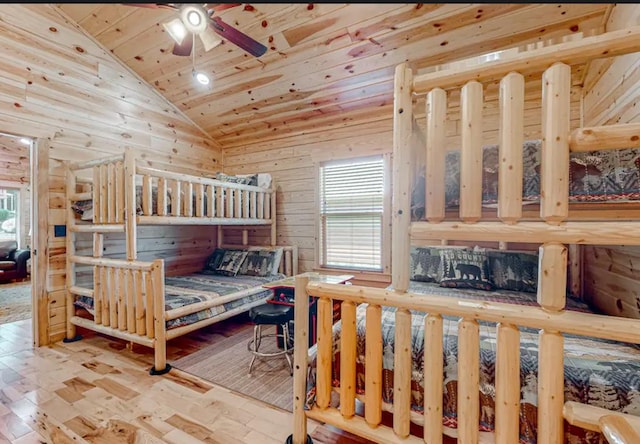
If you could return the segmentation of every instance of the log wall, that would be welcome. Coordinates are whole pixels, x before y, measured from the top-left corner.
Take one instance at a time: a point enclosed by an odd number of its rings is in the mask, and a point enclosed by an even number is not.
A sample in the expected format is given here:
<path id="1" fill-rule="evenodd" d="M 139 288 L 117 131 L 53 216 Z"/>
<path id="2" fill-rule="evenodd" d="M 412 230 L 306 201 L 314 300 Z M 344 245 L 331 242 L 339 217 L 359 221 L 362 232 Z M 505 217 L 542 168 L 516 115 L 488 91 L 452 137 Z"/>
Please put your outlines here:
<path id="1" fill-rule="evenodd" d="M 173 170 L 205 175 L 220 170 L 220 146 L 109 53 L 65 18 L 51 5 L 11 4 L 0 8 L 0 42 L 4 59 L 0 67 L 0 131 L 51 140 L 49 171 L 41 171 L 49 180 L 48 262 L 49 268 L 45 294 L 48 299 L 39 302 L 49 308 L 39 312 L 39 340 L 41 344 L 61 339 L 64 332 L 65 237 L 53 237 L 53 225 L 65 225 L 65 184 L 61 160 L 82 160 L 122 153 L 126 147 L 132 147 L 150 166 L 162 168 L 170 164 Z M 165 243 L 163 254 L 169 255 L 173 251 L 179 255 L 191 247 L 192 239 L 182 238 L 189 230 L 176 230 L 157 233 L 158 238 L 149 244 Z M 184 263 L 175 262 L 176 269 L 182 269 L 192 260 L 183 255 Z"/>

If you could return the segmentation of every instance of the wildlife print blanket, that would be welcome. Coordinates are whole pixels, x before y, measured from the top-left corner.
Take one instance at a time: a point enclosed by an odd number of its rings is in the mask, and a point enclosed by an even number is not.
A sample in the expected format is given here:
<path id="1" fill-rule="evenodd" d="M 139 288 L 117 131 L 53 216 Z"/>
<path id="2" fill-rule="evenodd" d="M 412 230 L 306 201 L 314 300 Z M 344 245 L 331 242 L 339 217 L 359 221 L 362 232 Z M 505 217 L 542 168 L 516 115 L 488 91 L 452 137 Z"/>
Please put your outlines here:
<path id="1" fill-rule="evenodd" d="M 637 345 L 569 335 L 565 335 L 565 399 L 640 416 L 640 349 Z M 521 328 L 521 375 L 520 440 L 522 444 L 536 444 L 537 422 L 537 396 L 538 332 L 532 329 Z M 480 322 L 480 329 L 480 412 L 479 431 L 494 432 L 496 331 L 494 323 Z M 457 360 L 458 318 L 443 317 L 443 354 L 444 364 L 443 425 L 453 428 L 457 428 Z M 441 287 L 437 284 L 411 281 L 410 292 L 528 305 L 536 305 L 536 295 L 532 293 L 508 291 L 485 291 L 473 289 L 454 289 Z M 424 320 L 426 313 L 412 312 L 412 411 L 422 414 L 424 389 L 424 357 L 433 351 L 424 349 Z M 384 307 L 382 315 L 383 357 L 383 383 L 382 396 L 385 403 L 393 403 L 395 308 Z M 365 318 L 366 304 L 360 304 L 357 309 L 357 333 L 356 392 L 364 395 Z M 565 443 L 599 443 L 600 434 L 567 425 Z M 338 322 L 333 327 L 333 385 L 339 388 L 340 368 L 339 342 L 342 325 Z M 310 362 L 307 398 L 307 408 L 315 401 L 316 346 L 310 349 Z M 589 311 L 587 306 L 572 299 L 567 299 L 568 310 Z M 335 406 L 339 400 L 335 397 Z"/>

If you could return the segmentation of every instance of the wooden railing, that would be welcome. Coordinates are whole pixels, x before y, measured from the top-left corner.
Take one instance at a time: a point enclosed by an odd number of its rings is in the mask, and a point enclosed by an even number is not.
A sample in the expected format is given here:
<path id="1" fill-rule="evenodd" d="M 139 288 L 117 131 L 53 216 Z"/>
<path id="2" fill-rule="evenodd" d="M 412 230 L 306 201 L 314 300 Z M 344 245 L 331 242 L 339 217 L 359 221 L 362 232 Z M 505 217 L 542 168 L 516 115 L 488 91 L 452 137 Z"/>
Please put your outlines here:
<path id="1" fill-rule="evenodd" d="M 443 434 L 443 316 L 458 316 L 458 442 L 477 443 L 479 439 L 479 321 L 496 322 L 497 339 L 495 389 L 495 435 L 497 443 L 515 443 L 519 441 L 520 392 L 520 327 L 539 329 L 538 410 L 538 443 L 563 443 L 563 423 L 565 419 L 584 425 L 601 422 L 601 430 L 614 436 L 631 436 L 632 426 L 625 427 L 627 415 L 616 413 L 614 418 L 591 418 L 575 409 L 575 403 L 568 403 L 568 412 L 564 404 L 563 333 L 635 343 L 640 343 L 640 332 L 637 320 L 538 307 L 419 294 L 398 292 L 374 288 L 314 283 L 299 275 L 296 279 L 296 323 L 308 317 L 308 296 L 318 297 L 318 327 L 316 369 L 316 403 L 309 411 L 303 411 L 306 395 L 307 349 L 295 348 L 297 364 L 294 375 L 294 430 L 304 431 L 304 416 L 332 424 L 377 442 L 442 442 Z M 426 313 L 424 345 L 425 351 L 423 437 L 410 436 L 411 408 L 412 344 L 410 310 Z M 393 405 L 383 407 L 381 402 L 382 364 L 381 310 L 383 306 L 396 307 L 394 354 Z M 355 415 L 354 404 L 356 397 L 356 304 L 366 303 L 364 417 Z M 332 307 L 335 300 L 342 301 L 340 348 L 340 388 L 332 387 L 332 357 L 334 348 L 332 330 Z M 545 271 L 559 270 L 554 265 L 563 251 L 557 248 L 543 254 Z M 382 408 L 393 412 L 393 430 L 381 425 Z M 329 405 L 331 390 L 340 391 L 340 409 Z M 296 328 L 295 342 L 306 340 L 306 331 Z M 626 443 L 637 441 L 613 441 Z M 629 419 L 640 422 L 640 418 Z"/>

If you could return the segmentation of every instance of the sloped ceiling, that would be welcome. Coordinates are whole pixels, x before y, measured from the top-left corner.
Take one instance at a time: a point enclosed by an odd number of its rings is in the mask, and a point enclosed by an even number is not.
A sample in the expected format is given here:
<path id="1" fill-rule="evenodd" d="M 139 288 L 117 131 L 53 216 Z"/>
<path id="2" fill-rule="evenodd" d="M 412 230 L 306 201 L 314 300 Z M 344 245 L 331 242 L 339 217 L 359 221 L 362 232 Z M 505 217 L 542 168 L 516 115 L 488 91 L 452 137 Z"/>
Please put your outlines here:
<path id="1" fill-rule="evenodd" d="M 393 74 L 396 65 L 407 60 L 414 69 L 425 69 L 444 63 L 507 48 L 560 39 L 570 34 L 585 35 L 601 32 L 610 4 L 271 4 L 239 4 L 215 15 L 269 47 L 268 51 L 258 59 L 227 42 L 205 53 L 200 41 L 196 44 L 195 66 L 211 75 L 214 83 L 209 87 L 198 86 L 191 76 L 192 58 L 172 55 L 173 42 L 161 24 L 177 15 L 174 11 L 112 4 L 57 4 L 63 12 L 150 84 L 225 147 L 237 146 L 250 141 L 316 131 L 324 128 L 376 120 L 383 115 L 391 115 Z"/>

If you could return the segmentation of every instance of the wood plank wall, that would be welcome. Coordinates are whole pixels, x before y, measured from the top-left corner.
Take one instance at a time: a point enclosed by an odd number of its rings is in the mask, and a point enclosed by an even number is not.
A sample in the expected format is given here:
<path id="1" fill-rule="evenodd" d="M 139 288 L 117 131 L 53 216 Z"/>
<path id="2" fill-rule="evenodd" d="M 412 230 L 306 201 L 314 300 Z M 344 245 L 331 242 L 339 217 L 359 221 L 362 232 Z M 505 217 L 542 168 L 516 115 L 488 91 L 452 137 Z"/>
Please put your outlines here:
<path id="1" fill-rule="evenodd" d="M 583 255 L 584 265 L 584 283 L 585 299 L 598 309 L 608 314 L 627 317 L 640 318 L 640 248 L 621 246 L 585 247 Z M 631 123 L 640 122 L 640 109 L 637 105 L 640 98 L 640 54 L 637 53 L 593 62 L 585 78 L 584 91 L 584 106 L 585 126 L 621 123 Z M 611 31 L 640 24 L 640 5 L 619 3 L 614 7 L 606 24 L 606 30 Z"/>
<path id="2" fill-rule="evenodd" d="M 122 152 L 127 147 L 134 148 L 150 166 L 162 168 L 168 164 L 175 170 L 204 175 L 221 170 L 221 151 L 219 145 L 94 41 L 61 16 L 57 9 L 48 4 L 5 4 L 0 10 L 0 42 L 3 58 L 0 68 L 0 131 L 50 139 L 50 154 L 49 267 L 47 286 L 48 301 L 40 301 L 48 305 L 49 321 L 45 320 L 39 324 L 47 333 L 43 336 L 51 341 L 62 339 L 64 332 L 64 309 L 65 257 L 64 238 L 53 237 L 53 225 L 65 225 L 65 185 L 60 160 L 83 160 Z M 174 227 L 155 233 L 167 247 L 162 254 L 169 254 L 172 248 L 178 254 L 191 246 L 191 242 L 182 235 L 188 231 Z M 172 263 L 177 269 L 184 269 L 193 258 L 183 254 L 182 261 Z"/>
<path id="3" fill-rule="evenodd" d="M 363 156 L 378 153 L 390 153 L 392 149 L 392 103 L 369 112 L 365 123 L 345 122 L 339 127 L 320 127 L 313 131 L 286 137 L 272 137 L 236 146 L 224 146 L 224 172 L 239 174 L 258 172 L 270 172 L 277 183 L 278 199 L 277 217 L 278 221 L 278 245 L 298 245 L 300 260 L 299 265 L 301 272 L 312 270 L 314 265 L 316 238 L 315 232 L 316 210 L 316 172 L 318 162 L 333 159 Z M 525 115 L 525 139 L 540 138 L 541 98 L 540 78 L 533 78 L 527 82 L 527 101 Z M 498 131 L 498 109 L 497 84 L 485 86 L 486 100 L 484 114 L 484 143 L 497 143 Z M 449 105 L 447 122 L 447 149 L 460 149 L 460 126 L 459 93 L 449 93 Z M 576 87 L 572 88 L 571 128 L 578 128 L 580 120 L 580 89 Z M 358 276 L 358 281 L 367 284 L 390 281 L 390 277 L 371 274 Z M 424 131 L 424 97 L 415 104 L 419 130 Z M 425 162 L 423 158 L 416 160 L 416 164 Z"/>

